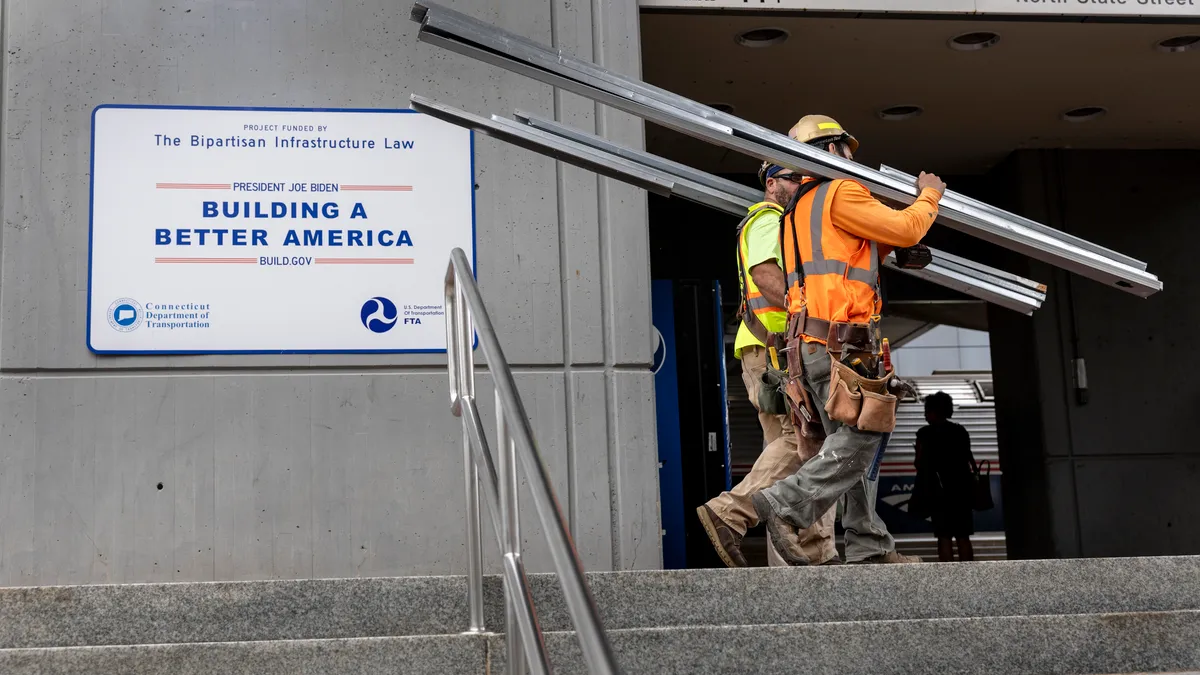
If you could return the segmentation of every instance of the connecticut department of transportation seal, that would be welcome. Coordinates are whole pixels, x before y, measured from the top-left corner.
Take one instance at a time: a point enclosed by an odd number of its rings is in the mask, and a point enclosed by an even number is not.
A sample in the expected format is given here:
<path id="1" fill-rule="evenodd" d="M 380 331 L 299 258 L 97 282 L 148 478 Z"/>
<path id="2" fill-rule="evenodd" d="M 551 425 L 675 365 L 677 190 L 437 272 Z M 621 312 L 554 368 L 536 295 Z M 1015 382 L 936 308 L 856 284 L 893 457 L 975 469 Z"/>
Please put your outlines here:
<path id="1" fill-rule="evenodd" d="M 143 323 L 144 317 L 143 307 L 137 301 L 130 298 L 122 298 L 115 300 L 108 308 L 108 322 L 113 329 L 122 332 L 130 332 L 135 330 Z"/>

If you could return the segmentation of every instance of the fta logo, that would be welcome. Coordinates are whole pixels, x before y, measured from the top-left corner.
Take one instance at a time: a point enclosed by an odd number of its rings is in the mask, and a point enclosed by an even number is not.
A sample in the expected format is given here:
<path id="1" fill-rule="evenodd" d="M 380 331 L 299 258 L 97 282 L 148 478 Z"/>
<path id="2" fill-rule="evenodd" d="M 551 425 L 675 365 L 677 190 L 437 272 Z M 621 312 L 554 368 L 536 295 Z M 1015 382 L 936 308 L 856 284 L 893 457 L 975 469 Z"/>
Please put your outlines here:
<path id="1" fill-rule="evenodd" d="M 395 304 L 387 297 L 377 296 L 367 300 L 360 308 L 360 320 L 364 327 L 375 333 L 384 333 L 392 329 L 396 323 L 398 314 Z"/>
<path id="2" fill-rule="evenodd" d="M 375 296 L 364 302 L 360 309 L 360 321 L 365 328 L 375 333 L 380 334 L 390 331 L 399 323 L 406 325 L 422 325 L 422 320 L 418 317 L 406 316 L 401 320 L 397 307 L 393 301 L 383 296 Z"/>

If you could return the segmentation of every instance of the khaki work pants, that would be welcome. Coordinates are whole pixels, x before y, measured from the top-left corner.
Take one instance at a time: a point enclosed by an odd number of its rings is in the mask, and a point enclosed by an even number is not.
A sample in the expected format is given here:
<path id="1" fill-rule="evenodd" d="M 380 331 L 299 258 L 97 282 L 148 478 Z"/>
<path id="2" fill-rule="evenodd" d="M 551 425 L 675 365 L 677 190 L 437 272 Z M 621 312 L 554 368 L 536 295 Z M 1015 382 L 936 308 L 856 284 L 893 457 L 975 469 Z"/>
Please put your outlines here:
<path id="1" fill-rule="evenodd" d="M 750 528 L 759 523 L 751 498 L 754 493 L 771 486 L 780 480 L 796 473 L 804 463 L 819 451 L 820 443 L 805 443 L 805 448 L 798 447 L 797 437 L 787 416 L 758 413 L 766 445 L 747 476 L 730 491 L 724 492 L 708 502 L 708 506 L 732 529 L 743 535 Z M 802 554 L 815 565 L 822 564 L 837 556 L 834 538 L 834 524 L 836 516 L 836 504 L 808 528 L 799 532 Z M 766 369 L 768 356 L 765 348 L 756 346 L 742 349 L 742 376 L 751 402 L 758 410 L 758 397 L 762 375 Z"/>

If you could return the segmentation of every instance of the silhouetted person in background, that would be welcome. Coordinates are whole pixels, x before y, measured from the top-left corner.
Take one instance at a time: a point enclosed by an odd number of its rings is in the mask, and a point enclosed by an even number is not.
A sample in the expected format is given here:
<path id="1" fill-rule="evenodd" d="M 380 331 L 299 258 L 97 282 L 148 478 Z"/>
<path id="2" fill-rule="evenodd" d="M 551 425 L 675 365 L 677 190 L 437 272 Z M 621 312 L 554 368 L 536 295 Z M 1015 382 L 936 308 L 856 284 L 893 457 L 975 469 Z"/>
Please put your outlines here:
<path id="1" fill-rule="evenodd" d="M 971 451 L 969 434 L 964 427 L 948 420 L 953 414 L 953 399 L 946 393 L 940 391 L 925 398 L 925 415 L 928 425 L 918 430 L 916 444 L 917 489 L 922 490 L 928 495 L 930 515 L 938 542 L 939 561 L 953 562 L 955 538 L 960 561 L 972 561 L 974 557 L 970 535 L 974 534 L 973 505 L 975 462 Z"/>

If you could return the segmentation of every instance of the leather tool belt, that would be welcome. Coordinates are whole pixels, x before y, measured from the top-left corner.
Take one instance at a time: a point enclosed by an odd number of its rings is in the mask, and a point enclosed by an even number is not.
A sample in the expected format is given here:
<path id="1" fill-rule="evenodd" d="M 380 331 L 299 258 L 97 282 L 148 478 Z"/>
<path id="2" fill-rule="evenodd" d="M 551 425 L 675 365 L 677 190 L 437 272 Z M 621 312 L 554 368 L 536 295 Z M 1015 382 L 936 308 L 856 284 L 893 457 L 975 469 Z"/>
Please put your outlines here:
<path id="1" fill-rule="evenodd" d="M 803 327 L 800 334 L 826 341 L 828 352 L 839 355 L 845 351 L 866 353 L 874 355 L 879 353 L 881 342 L 878 322 L 872 319 L 869 323 L 832 322 L 808 316 L 805 310 L 795 316 L 803 319 Z"/>

